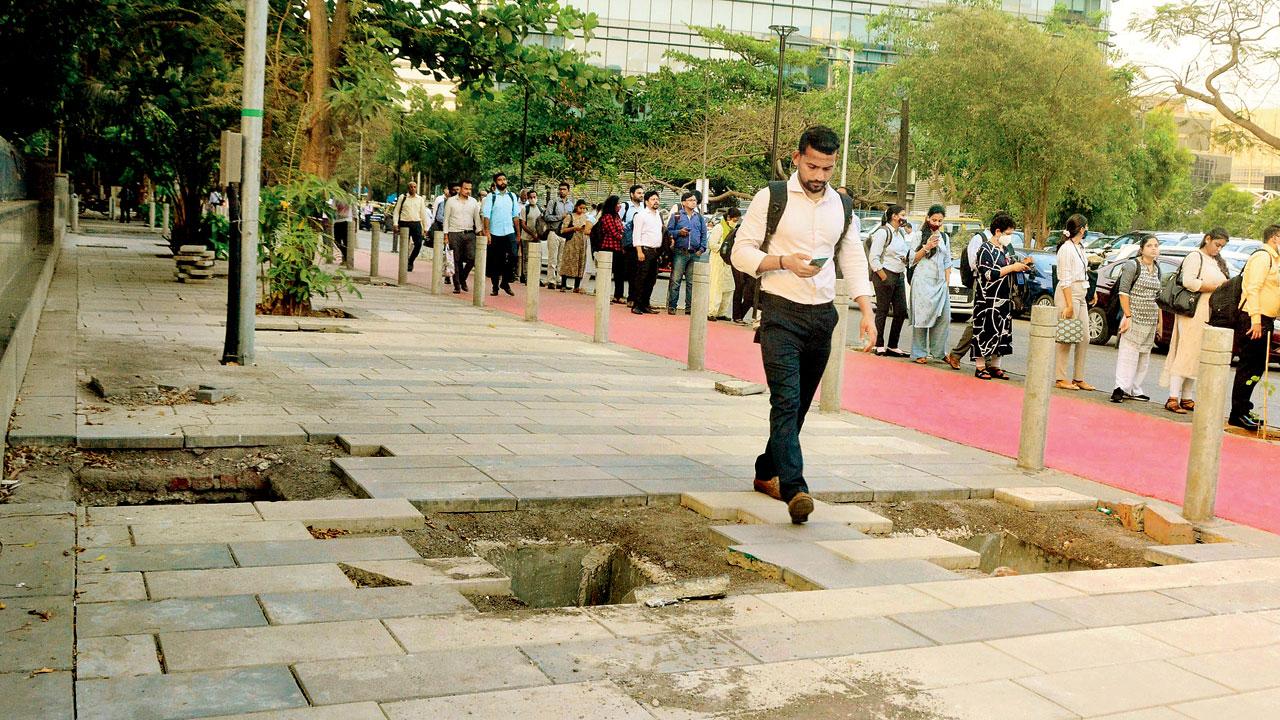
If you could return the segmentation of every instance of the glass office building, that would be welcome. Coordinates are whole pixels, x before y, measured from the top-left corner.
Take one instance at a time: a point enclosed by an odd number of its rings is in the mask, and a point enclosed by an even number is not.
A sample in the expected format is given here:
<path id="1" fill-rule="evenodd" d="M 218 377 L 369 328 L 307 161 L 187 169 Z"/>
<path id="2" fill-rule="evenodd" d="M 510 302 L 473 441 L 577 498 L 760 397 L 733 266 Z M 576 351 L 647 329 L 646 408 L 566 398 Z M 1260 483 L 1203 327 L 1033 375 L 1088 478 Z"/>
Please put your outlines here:
<path id="1" fill-rule="evenodd" d="M 590 42 L 576 41 L 576 49 L 592 53 L 591 62 L 630 75 L 648 73 L 668 64 L 663 55 L 670 48 L 706 58 L 728 55 L 707 46 L 689 26 L 720 26 L 739 32 L 772 38 L 769 25 L 790 25 L 799 28 L 788 42 L 803 45 L 828 45 L 850 38 L 864 46 L 856 61 L 860 70 L 866 71 L 892 61 L 892 52 L 875 44 L 867 26 L 874 17 L 893 7 L 923 7 L 943 3 L 930 0 L 902 0 L 898 2 L 871 2 L 847 0 L 803 0 L 787 2 L 760 0 L 561 0 L 566 4 L 597 15 L 601 22 Z M 1112 0 L 1003 0 L 1004 9 L 1042 22 L 1058 3 L 1070 10 L 1081 13 L 1108 12 Z M 542 41 L 559 43 L 558 39 L 546 38 Z"/>

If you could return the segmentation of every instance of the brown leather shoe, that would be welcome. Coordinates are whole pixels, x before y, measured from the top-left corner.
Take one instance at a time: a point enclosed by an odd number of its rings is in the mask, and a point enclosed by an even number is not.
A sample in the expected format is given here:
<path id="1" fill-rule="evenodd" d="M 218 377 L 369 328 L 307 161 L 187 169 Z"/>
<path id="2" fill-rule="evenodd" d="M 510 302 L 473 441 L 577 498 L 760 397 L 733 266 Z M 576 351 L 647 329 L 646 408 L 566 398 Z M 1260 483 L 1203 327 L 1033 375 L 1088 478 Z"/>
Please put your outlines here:
<path id="1" fill-rule="evenodd" d="M 807 521 L 814 508 L 814 504 L 812 499 L 806 492 L 799 492 L 787 504 L 788 510 L 793 524 L 803 524 Z"/>
<path id="2" fill-rule="evenodd" d="M 1084 391 L 1096 391 L 1096 387 L 1082 380 L 1072 380 L 1079 390 Z"/>
<path id="3" fill-rule="evenodd" d="M 781 500 L 780 493 L 780 482 L 779 477 L 775 476 L 769 480 L 754 479 L 753 484 L 754 490 L 776 500 Z"/>
<path id="4" fill-rule="evenodd" d="M 1180 403 L 1180 407 L 1184 410 L 1189 411 L 1195 411 L 1195 401 L 1188 399 L 1183 399 Z"/>
<path id="5" fill-rule="evenodd" d="M 953 354 L 949 353 L 943 358 L 947 365 L 956 370 L 960 369 L 960 360 Z"/>
<path id="6" fill-rule="evenodd" d="M 1165 409 L 1170 412 L 1177 414 L 1187 414 L 1186 410 L 1182 409 L 1177 398 L 1169 398 L 1165 404 Z"/>
<path id="7" fill-rule="evenodd" d="M 1074 383 L 1064 380 L 1060 380 L 1055 383 L 1054 387 L 1058 389 L 1076 391 L 1081 389 Z"/>

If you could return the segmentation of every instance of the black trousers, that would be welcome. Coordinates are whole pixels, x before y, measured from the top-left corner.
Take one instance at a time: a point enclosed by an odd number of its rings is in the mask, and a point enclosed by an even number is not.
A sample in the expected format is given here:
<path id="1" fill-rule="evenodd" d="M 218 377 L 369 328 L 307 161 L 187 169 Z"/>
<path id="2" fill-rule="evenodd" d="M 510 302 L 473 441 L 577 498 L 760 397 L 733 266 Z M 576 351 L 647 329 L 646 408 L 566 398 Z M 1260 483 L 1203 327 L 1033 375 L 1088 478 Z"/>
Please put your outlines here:
<path id="1" fill-rule="evenodd" d="M 454 255 L 455 270 L 454 285 L 455 289 L 465 289 L 467 277 L 474 266 L 474 252 L 476 235 L 474 231 L 448 233 L 449 245 Z"/>
<path id="2" fill-rule="evenodd" d="M 645 259 L 640 260 L 638 254 L 639 248 L 632 248 L 631 254 L 635 267 L 631 288 L 631 299 L 634 307 L 643 310 L 649 310 L 653 290 L 657 279 L 659 248 L 644 248 Z"/>
<path id="3" fill-rule="evenodd" d="M 612 278 L 614 287 L 613 298 L 619 300 L 627 297 L 627 283 L 633 272 L 630 266 L 633 259 L 631 253 L 627 250 L 612 251 Z"/>
<path id="4" fill-rule="evenodd" d="M 1268 339 L 1273 331 L 1275 318 L 1263 317 L 1261 322 L 1263 332 L 1261 337 L 1255 340 L 1243 335 L 1239 353 L 1239 361 L 1233 384 L 1230 413 L 1233 418 L 1249 414 L 1253 408 L 1251 397 L 1255 387 L 1260 383 L 1268 361 L 1267 353 Z"/>
<path id="5" fill-rule="evenodd" d="M 732 272 L 734 281 L 734 288 L 732 304 L 732 320 L 741 321 L 745 319 L 746 314 L 752 310 L 754 306 L 757 279 L 746 273 L 733 268 Z"/>
<path id="6" fill-rule="evenodd" d="M 876 297 L 875 322 L 879 347 L 898 348 L 901 330 L 908 316 L 905 281 L 903 274 L 885 270 L 886 280 L 881 280 L 878 273 L 872 273 L 872 279 Z M 893 317 L 889 335 L 885 335 L 886 318 Z"/>
<path id="7" fill-rule="evenodd" d="M 838 318 L 834 304 L 808 305 L 798 304 L 775 295 L 760 293 L 761 324 L 759 334 L 763 363 L 770 392 L 770 436 L 765 450 L 755 461 L 756 479 L 779 478 L 782 499 L 787 502 L 798 493 L 809 491 L 803 476 L 803 458 L 799 438 L 802 427 L 826 366 L 831 350 L 831 340 Z"/>
<path id="8" fill-rule="evenodd" d="M 497 291 L 500 285 L 508 287 L 515 277 L 516 234 L 507 235 L 493 235 L 487 251 L 487 261 L 486 274 L 491 279 L 493 290 Z"/>
<path id="9" fill-rule="evenodd" d="M 421 221 L 402 221 L 400 226 L 407 228 L 410 240 L 412 241 L 412 249 L 407 261 L 408 270 L 412 270 L 415 261 L 420 253 L 423 243 L 423 235 Z"/>

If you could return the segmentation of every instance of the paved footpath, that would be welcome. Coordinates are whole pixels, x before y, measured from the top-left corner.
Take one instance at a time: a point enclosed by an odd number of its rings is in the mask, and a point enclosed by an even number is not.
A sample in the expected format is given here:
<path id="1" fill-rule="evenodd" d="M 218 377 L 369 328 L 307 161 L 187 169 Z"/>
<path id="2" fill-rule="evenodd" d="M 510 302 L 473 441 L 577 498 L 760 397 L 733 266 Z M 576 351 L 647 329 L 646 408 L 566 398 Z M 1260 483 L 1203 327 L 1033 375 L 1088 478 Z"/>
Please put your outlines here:
<path id="1" fill-rule="evenodd" d="M 75 442 L 86 447 L 186 447 L 337 440 L 353 453 L 334 466 L 365 499 L 101 508 L 58 502 L 0 505 L 0 717 L 46 719 L 426 720 L 440 718 L 1014 718 L 1270 718 L 1280 698 L 1280 545 L 1273 536 L 1230 525 L 1213 530 L 1248 542 L 1169 548 L 1181 565 L 992 578 L 972 578 L 973 553 L 935 538 L 888 536 L 892 525 L 857 502 L 870 500 L 991 497 L 1012 488 L 1035 502 L 1091 503 L 1128 494 L 1057 471 L 1027 475 L 1001 456 L 850 412 L 809 417 L 804 430 L 819 504 L 810 526 L 791 527 L 781 505 L 743 489 L 766 428 L 765 397 L 728 397 L 712 390 L 721 374 L 687 372 L 672 360 L 617 345 L 594 345 L 575 334 L 405 288 L 368 287 L 340 304 L 356 317 L 337 321 L 262 320 L 258 366 L 219 367 L 224 284 L 180 285 L 150 236 L 81 235 L 65 254 L 49 301 L 77 320 L 54 317 L 42 336 L 11 441 Z M 477 556 L 422 560 L 401 539 L 369 531 L 422 526 L 421 510 L 507 510 L 564 502 L 580 505 L 677 503 L 718 521 L 710 539 L 726 546 L 726 559 L 780 579 L 797 590 L 651 608 L 638 604 L 480 614 L 465 596 L 508 592 L 511 580 Z M 88 375 L 109 371 L 187 384 L 212 380 L 238 395 L 232 402 L 141 410 L 100 404 L 80 386 Z M 355 587 L 347 566 L 400 580 L 397 587 Z M 307 527 L 350 531 L 338 539 L 315 539 Z"/>

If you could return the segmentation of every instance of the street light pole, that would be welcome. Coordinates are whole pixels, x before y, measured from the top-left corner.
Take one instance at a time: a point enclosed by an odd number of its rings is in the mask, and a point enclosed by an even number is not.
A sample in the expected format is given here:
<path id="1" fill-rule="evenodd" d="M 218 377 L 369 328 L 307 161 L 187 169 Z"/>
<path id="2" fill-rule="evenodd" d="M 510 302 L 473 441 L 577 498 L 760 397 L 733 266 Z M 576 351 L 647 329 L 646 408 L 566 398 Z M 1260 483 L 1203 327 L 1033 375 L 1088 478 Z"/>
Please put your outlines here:
<path id="1" fill-rule="evenodd" d="M 521 142 L 521 156 L 520 185 L 522 192 L 525 185 L 525 176 L 527 156 L 527 137 L 528 115 L 529 87 L 526 79 L 524 86 L 523 116 Z"/>
<path id="2" fill-rule="evenodd" d="M 847 86 L 843 139 L 841 161 L 841 178 L 840 185 L 847 188 L 847 172 L 848 158 L 850 153 L 849 146 L 850 139 L 851 107 L 854 67 L 854 49 L 848 49 Z"/>
<path id="3" fill-rule="evenodd" d="M 241 189 L 241 221 L 239 266 L 231 271 L 239 276 L 238 334 L 235 357 L 223 359 L 247 366 L 254 362 L 254 343 L 257 288 L 255 272 L 258 253 L 264 84 L 268 0 L 246 0 L 244 59 L 244 74 L 242 96 L 241 130 L 243 142 Z"/>
<path id="4" fill-rule="evenodd" d="M 769 29 L 779 36 L 779 49 L 778 70 L 775 103 L 774 124 L 770 159 L 771 165 L 770 176 L 774 179 L 782 179 L 778 154 L 778 144 L 780 132 L 782 91 L 784 71 L 786 43 L 786 37 L 797 31 L 798 27 L 786 25 L 770 25 Z"/>

